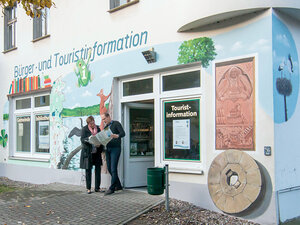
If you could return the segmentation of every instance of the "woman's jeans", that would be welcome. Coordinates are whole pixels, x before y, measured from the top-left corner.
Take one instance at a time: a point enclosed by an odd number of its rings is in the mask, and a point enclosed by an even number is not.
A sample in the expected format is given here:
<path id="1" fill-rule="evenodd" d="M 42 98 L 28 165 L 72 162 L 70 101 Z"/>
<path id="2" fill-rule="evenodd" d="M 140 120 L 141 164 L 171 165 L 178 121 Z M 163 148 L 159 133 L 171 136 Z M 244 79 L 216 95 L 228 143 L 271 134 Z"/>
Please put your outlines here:
<path id="1" fill-rule="evenodd" d="M 119 147 L 107 147 L 106 154 L 107 167 L 109 172 L 111 176 L 111 183 L 110 190 L 114 191 L 116 187 L 117 188 L 122 188 L 118 175 L 117 166 L 118 168 L 118 163 L 120 156 L 121 152 L 121 148 Z"/>

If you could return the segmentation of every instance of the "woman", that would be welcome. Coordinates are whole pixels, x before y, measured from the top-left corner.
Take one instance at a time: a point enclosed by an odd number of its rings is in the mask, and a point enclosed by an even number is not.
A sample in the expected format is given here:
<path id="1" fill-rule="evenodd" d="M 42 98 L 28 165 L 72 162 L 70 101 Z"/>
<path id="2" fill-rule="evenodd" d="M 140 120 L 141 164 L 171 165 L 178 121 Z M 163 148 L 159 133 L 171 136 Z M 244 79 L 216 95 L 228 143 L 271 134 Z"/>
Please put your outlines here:
<path id="1" fill-rule="evenodd" d="M 88 142 L 88 138 L 92 135 L 96 135 L 100 130 L 99 126 L 95 126 L 95 121 L 93 116 L 90 116 L 86 119 L 87 125 L 82 128 L 81 135 L 82 148 L 80 160 L 80 167 L 81 169 L 85 169 L 86 177 L 86 183 L 87 193 L 91 195 L 91 184 L 92 170 L 93 164 L 95 167 L 95 192 L 100 192 L 101 174 L 101 167 L 102 163 L 101 152 L 103 151 L 103 147 L 102 145 L 98 146 L 93 145 Z"/>

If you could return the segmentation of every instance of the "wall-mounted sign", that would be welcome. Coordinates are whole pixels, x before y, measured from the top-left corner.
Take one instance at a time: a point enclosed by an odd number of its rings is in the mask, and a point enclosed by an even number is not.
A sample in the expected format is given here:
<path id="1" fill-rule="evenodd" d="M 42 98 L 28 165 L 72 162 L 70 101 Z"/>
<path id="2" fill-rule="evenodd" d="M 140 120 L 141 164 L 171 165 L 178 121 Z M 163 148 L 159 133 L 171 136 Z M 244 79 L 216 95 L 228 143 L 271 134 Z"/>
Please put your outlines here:
<path id="1" fill-rule="evenodd" d="M 167 161 L 169 159 L 176 160 L 191 160 L 200 161 L 200 99 L 187 99 L 189 100 L 168 101 L 164 102 L 164 157 Z"/>

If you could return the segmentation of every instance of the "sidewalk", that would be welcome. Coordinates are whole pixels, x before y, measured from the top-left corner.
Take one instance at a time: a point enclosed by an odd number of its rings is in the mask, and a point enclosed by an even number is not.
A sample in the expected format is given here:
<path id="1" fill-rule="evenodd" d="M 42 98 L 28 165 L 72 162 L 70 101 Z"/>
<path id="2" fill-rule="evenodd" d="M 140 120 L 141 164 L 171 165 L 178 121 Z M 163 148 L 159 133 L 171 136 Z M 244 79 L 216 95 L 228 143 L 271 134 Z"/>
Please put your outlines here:
<path id="1" fill-rule="evenodd" d="M 116 224 L 124 224 L 139 215 L 143 212 L 156 205 L 164 200 L 164 196 L 153 196 L 144 192 L 129 190 L 125 190 L 117 192 L 112 195 L 106 196 L 102 193 L 98 193 L 86 194 L 85 188 L 81 186 L 69 185 L 57 183 L 46 185 L 40 185 L 15 191 L 0 194 L 0 224 L 15 225 L 19 224 L 24 225 L 49 224 L 67 224 L 78 225 L 82 224 L 86 225 L 107 224 L 111 225 Z"/>

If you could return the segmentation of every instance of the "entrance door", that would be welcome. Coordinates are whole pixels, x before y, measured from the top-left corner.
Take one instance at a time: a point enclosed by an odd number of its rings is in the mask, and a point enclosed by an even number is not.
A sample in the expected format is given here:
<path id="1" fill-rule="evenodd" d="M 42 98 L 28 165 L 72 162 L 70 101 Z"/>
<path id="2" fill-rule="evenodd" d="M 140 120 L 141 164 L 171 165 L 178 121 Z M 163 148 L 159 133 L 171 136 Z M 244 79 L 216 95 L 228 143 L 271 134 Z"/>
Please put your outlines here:
<path id="1" fill-rule="evenodd" d="M 126 134 L 124 141 L 124 187 L 139 187 L 147 185 L 147 168 L 154 166 L 154 106 L 153 101 L 145 103 L 138 102 L 132 103 L 128 103 L 124 104 L 124 126 Z"/>

